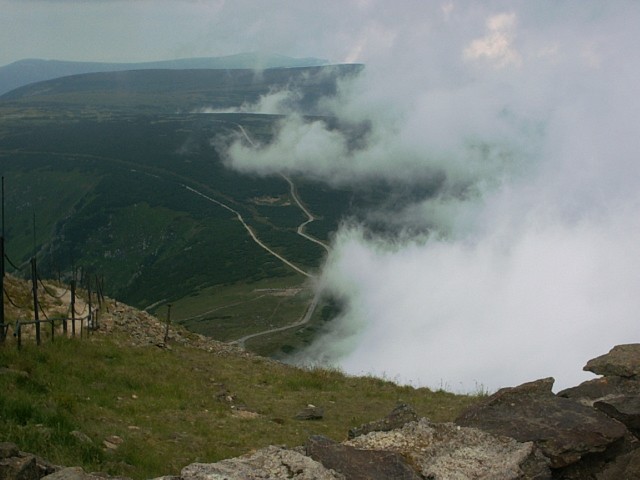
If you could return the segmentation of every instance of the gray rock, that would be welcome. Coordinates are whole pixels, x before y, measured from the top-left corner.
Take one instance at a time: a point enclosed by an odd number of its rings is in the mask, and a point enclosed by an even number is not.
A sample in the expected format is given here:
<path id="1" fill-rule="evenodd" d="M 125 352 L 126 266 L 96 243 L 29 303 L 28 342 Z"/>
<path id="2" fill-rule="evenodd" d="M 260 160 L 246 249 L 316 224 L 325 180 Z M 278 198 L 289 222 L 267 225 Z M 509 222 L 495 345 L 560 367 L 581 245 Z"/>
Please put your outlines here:
<path id="1" fill-rule="evenodd" d="M 78 440 L 81 443 L 88 445 L 92 445 L 93 443 L 92 439 L 82 432 L 77 430 L 74 430 L 69 434 Z"/>
<path id="2" fill-rule="evenodd" d="M 309 405 L 296 414 L 294 418 L 298 420 L 321 420 L 324 416 L 324 410 L 320 407 L 318 407 L 313 405 Z"/>
<path id="3" fill-rule="evenodd" d="M 0 442 L 0 460 L 12 457 L 17 457 L 19 454 L 19 449 L 15 444 L 7 442 Z"/>
<path id="4" fill-rule="evenodd" d="M 574 399 L 586 405 L 591 406 L 597 401 L 622 395 L 629 395 L 636 396 L 640 395 L 640 380 L 636 379 L 613 376 L 611 377 L 603 377 L 583 382 L 578 386 L 569 388 L 558 392 L 558 396 Z"/>
<path id="5" fill-rule="evenodd" d="M 308 480 L 346 480 L 343 476 L 329 470 L 324 467 L 319 463 L 300 453 L 290 450 L 269 446 L 252 454 L 211 464 L 194 463 L 184 468 L 181 472 L 181 480 L 252 480 L 267 479 L 274 480 L 285 479 Z"/>
<path id="6" fill-rule="evenodd" d="M 60 470 L 43 478 L 47 480 L 95 480 L 98 478 L 84 472 L 84 470 L 80 467 L 68 467 Z"/>
<path id="7" fill-rule="evenodd" d="M 441 424 L 433 424 L 422 418 L 417 422 L 408 423 L 401 429 L 385 432 L 373 432 L 346 442 L 346 444 L 360 448 L 391 451 L 401 455 L 417 468 L 423 477 L 435 480 L 462 479 L 499 479 L 503 480 L 520 479 L 541 480 L 551 478 L 548 461 L 531 442 L 521 443 L 509 437 L 497 436 L 476 429 L 457 426 L 451 423 Z"/>
<path id="8" fill-rule="evenodd" d="M 322 436 L 317 435 L 309 438 L 306 444 L 306 454 L 327 468 L 334 470 L 350 480 L 385 480 L 389 479 L 402 480 L 421 480 L 420 476 L 412 469 L 400 455 L 394 452 L 358 449 L 352 446 L 340 444 Z"/>
<path id="9" fill-rule="evenodd" d="M 39 480 L 40 477 L 35 457 L 33 456 L 28 456 L 20 457 L 14 456 L 0 460 L 0 479 L 5 480 Z"/>
<path id="10" fill-rule="evenodd" d="M 626 425 L 630 432 L 632 432 L 636 437 L 640 438 L 640 397 L 633 395 L 622 395 L 616 397 L 604 399 L 598 401 L 594 403 L 594 407 L 611 417 Z"/>
<path id="11" fill-rule="evenodd" d="M 87 473 L 80 467 L 70 467 L 66 468 L 63 468 L 52 474 L 45 476 L 40 480 L 131 480 L 125 477 L 112 477 L 101 474 L 93 473 Z"/>
<path id="12" fill-rule="evenodd" d="M 613 418 L 625 424 L 636 437 L 640 438 L 640 381 L 636 378 L 629 378 L 613 376 L 600 378 L 584 382 L 578 386 L 561 391 L 558 396 L 574 399 L 585 405 L 592 406 Z"/>
<path id="13" fill-rule="evenodd" d="M 550 460 L 552 468 L 560 468 L 579 461 L 582 457 L 591 453 L 603 452 L 627 435 L 627 429 L 623 424 L 610 418 L 604 414 L 570 399 L 555 396 L 551 391 L 554 381 L 551 377 L 515 387 L 502 389 L 479 404 L 471 407 L 456 419 L 456 423 L 463 426 L 476 427 L 491 433 L 508 436 L 522 442 L 533 441 Z"/>
<path id="14" fill-rule="evenodd" d="M 414 410 L 408 404 L 398 404 L 391 413 L 384 418 L 380 420 L 375 421 L 350 429 L 348 433 L 348 438 L 352 439 L 358 436 L 367 434 L 374 431 L 389 431 L 403 427 L 407 423 L 418 421 L 418 416 Z"/>
<path id="15" fill-rule="evenodd" d="M 640 480 L 640 448 L 617 458 L 615 461 L 608 465 L 604 471 L 596 475 L 596 480 Z"/>
<path id="16" fill-rule="evenodd" d="M 640 375 L 640 344 L 627 344 L 615 346 L 608 353 L 588 361 L 586 365 L 583 369 L 599 375 L 607 376 L 634 377 Z"/>

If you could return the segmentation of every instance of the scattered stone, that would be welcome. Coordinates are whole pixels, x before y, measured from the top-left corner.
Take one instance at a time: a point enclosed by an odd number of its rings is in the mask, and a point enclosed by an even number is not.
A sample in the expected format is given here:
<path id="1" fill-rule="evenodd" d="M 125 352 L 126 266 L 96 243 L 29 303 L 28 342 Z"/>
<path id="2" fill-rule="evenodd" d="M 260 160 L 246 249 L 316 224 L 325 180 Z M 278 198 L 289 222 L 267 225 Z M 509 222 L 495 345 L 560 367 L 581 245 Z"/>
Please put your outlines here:
<path id="1" fill-rule="evenodd" d="M 310 480 L 346 480 L 345 477 L 327 469 L 321 464 L 302 454 L 294 451 L 273 446 L 269 446 L 252 454 L 211 464 L 194 463 L 184 468 L 181 472 L 181 480 L 252 480 L 267 479 L 276 480 L 283 479 Z"/>
<path id="2" fill-rule="evenodd" d="M 82 432 L 77 430 L 75 430 L 69 433 L 81 443 L 88 445 L 94 444 L 93 443 L 92 439 Z"/>
<path id="3" fill-rule="evenodd" d="M 298 420 L 321 420 L 324 416 L 324 412 L 323 408 L 312 405 L 309 405 L 296 414 L 294 418 Z"/>
<path id="4" fill-rule="evenodd" d="M 510 388 L 502 389 L 479 404 L 471 407 L 456 419 L 456 423 L 463 426 L 475 427 L 497 435 L 505 435 L 522 442 L 533 441 L 550 460 L 552 468 L 561 468 L 576 462 L 586 455 L 592 453 L 602 452 L 624 437 L 627 431 L 624 425 L 595 410 L 570 399 L 555 396 L 551 391 L 554 381 L 551 377 Z"/>
<path id="5" fill-rule="evenodd" d="M 232 416 L 237 417 L 235 418 L 250 419 L 255 419 L 261 417 L 261 415 L 256 412 L 250 411 L 251 410 L 237 409 L 233 409 L 232 412 Z"/>
<path id="6" fill-rule="evenodd" d="M 359 449 L 352 446 L 340 444 L 322 436 L 316 435 L 309 438 L 306 444 L 306 452 L 308 456 L 322 464 L 326 468 L 331 469 L 343 475 L 350 480 L 385 480 L 389 479 L 404 480 L 420 480 L 421 478 L 405 461 L 402 456 L 394 452 Z"/>
<path id="7" fill-rule="evenodd" d="M 13 375 L 21 377 L 29 377 L 29 373 L 25 371 L 4 367 L 0 367 L 0 375 L 4 375 L 5 374 L 9 375 Z"/>
<path id="8" fill-rule="evenodd" d="M 435 479 L 449 479 L 453 478 L 468 479 L 532 479 L 541 480 L 551 478 L 548 461 L 531 442 L 521 443 L 509 437 L 493 435 L 474 428 L 461 427 L 451 423 L 434 424 L 425 419 L 408 423 L 400 429 L 383 432 L 372 432 L 344 443 L 359 448 L 396 452 L 401 455 L 417 468 L 424 478 Z"/>
<path id="9" fill-rule="evenodd" d="M 43 477 L 42 480 L 131 480 L 126 477 L 113 477 L 98 473 L 87 473 L 80 467 L 69 467 L 61 469 L 54 473 Z"/>
<path id="10" fill-rule="evenodd" d="M 608 354 L 600 356 L 588 361 L 583 370 L 590 371 L 598 375 L 608 376 L 631 377 L 635 377 L 640 375 L 640 344 L 626 344 L 613 347 Z"/>
<path id="11" fill-rule="evenodd" d="M 108 437 L 103 441 L 103 443 L 104 447 L 108 450 L 116 450 L 124 441 L 122 438 L 116 435 L 112 435 Z"/>
<path id="12" fill-rule="evenodd" d="M 19 449 L 15 444 L 7 442 L 0 442 L 0 460 L 12 457 L 15 457 L 19 455 Z"/>
<path id="13" fill-rule="evenodd" d="M 69 468 L 64 468 L 50 475 L 47 476 L 42 480 L 96 480 L 98 477 L 93 476 L 84 472 L 84 470 L 80 467 L 67 467 Z"/>
<path id="14" fill-rule="evenodd" d="M 418 421 L 418 416 L 411 406 L 401 403 L 395 407 L 393 411 L 383 419 L 375 421 L 353 428 L 348 431 L 348 438 L 352 439 L 358 436 L 367 434 L 374 431 L 389 431 L 403 427 L 407 423 Z"/>

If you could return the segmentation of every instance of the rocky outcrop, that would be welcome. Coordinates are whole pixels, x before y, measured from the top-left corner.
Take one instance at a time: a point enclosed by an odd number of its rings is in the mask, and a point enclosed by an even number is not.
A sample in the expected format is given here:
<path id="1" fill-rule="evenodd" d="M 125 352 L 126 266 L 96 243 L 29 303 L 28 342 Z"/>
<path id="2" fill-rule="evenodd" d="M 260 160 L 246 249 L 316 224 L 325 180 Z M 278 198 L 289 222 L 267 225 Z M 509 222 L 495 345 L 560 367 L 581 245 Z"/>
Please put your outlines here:
<path id="1" fill-rule="evenodd" d="M 625 437 L 627 430 L 623 424 L 594 409 L 567 398 L 558 397 L 552 393 L 553 379 L 548 378 L 524 384 L 518 387 L 502 389 L 481 403 L 469 409 L 456 419 L 456 423 L 460 425 L 474 427 L 496 434 L 508 436 L 522 442 L 533 441 L 551 461 L 552 468 L 565 467 L 579 461 L 584 455 L 603 452 Z"/>
<path id="2" fill-rule="evenodd" d="M 387 479 L 471 479 L 538 480 L 550 479 L 583 480 L 640 479 L 640 452 L 638 439 L 640 402 L 640 345 L 624 345 L 588 363 L 584 368 L 606 376 L 556 394 L 552 393 L 553 379 L 547 378 L 500 390 L 464 412 L 454 423 L 436 424 L 420 418 L 408 405 L 400 405 L 385 418 L 348 430 L 349 440 L 339 443 L 322 436 L 313 436 L 308 439 L 304 451 L 270 447 L 247 456 L 207 465 L 197 464 L 184 469 L 179 480 L 254 479 L 268 478 Z"/>
<path id="3" fill-rule="evenodd" d="M 640 375 L 640 344 L 629 344 L 615 347 L 608 353 L 589 361 L 583 369 L 604 375 L 604 377 L 584 382 L 578 386 L 561 391 L 558 396 L 573 399 L 585 405 L 590 405 L 611 417 L 625 424 L 636 437 L 640 438 Z"/>
<path id="4" fill-rule="evenodd" d="M 311 436 L 304 447 L 292 449 L 270 446 L 247 455 L 210 464 L 196 463 L 185 467 L 179 476 L 160 477 L 164 480 L 214 480 L 291 479 L 348 480 L 352 479 L 509 480 L 597 480 L 640 479 L 640 442 L 637 437 L 640 429 L 640 344 L 618 346 L 607 354 L 590 361 L 585 368 L 605 376 L 563 391 L 556 395 L 552 392 L 553 378 L 547 378 L 500 390 L 462 413 L 454 423 L 435 424 L 419 417 L 408 405 L 400 405 L 385 418 L 353 428 L 348 433 L 349 439 L 341 443 L 322 436 Z M 20 452 L 13 444 L 0 444 L 0 480 L 37 480 L 54 471 L 45 473 L 37 458 Z M 56 472 L 46 480 L 97 480 L 96 476 L 77 469 L 63 469 Z M 320 420 L 321 412 L 310 404 L 299 418 Z M 220 399 L 235 406 L 238 401 L 220 384 Z"/>
<path id="5" fill-rule="evenodd" d="M 19 451 L 18 447 L 14 443 L 0 442 L 0 480 L 38 480 L 43 477 L 54 472 L 60 468 L 34 455 Z"/>
<path id="6" fill-rule="evenodd" d="M 452 423 L 433 424 L 424 418 L 418 421 L 405 424 L 402 428 L 383 432 L 372 432 L 364 436 L 360 436 L 345 443 L 356 448 L 397 453 L 408 460 L 423 478 L 436 479 L 458 478 L 463 479 L 532 479 L 541 480 L 551 478 L 548 461 L 531 442 L 522 443 L 508 437 L 495 435 L 473 428 L 460 427 Z"/>

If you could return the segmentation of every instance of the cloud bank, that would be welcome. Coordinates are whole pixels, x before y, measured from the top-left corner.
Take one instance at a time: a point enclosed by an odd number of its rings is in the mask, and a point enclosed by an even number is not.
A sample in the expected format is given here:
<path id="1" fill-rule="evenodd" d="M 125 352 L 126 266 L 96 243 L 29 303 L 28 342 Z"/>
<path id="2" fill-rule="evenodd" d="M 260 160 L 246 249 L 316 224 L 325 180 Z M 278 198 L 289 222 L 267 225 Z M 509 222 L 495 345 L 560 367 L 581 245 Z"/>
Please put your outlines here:
<path id="1" fill-rule="evenodd" d="M 607 352 L 614 344 L 637 342 L 640 305 L 640 102 L 639 98 L 640 58 L 635 51 L 639 42 L 640 5 L 636 3 L 567 2 L 405 3 L 391 11 L 384 2 L 361 1 L 362 9 L 370 13 L 368 24 L 352 40 L 351 60 L 365 61 L 367 70 L 354 81 L 343 84 L 339 95 L 323 105 L 345 125 L 366 125 L 366 132 L 355 144 L 347 135 L 295 114 L 284 119 L 272 144 L 258 147 L 237 142 L 228 149 L 230 166 L 246 172 L 309 175 L 340 185 L 382 178 L 399 185 L 418 184 L 437 177 L 442 179 L 437 195 L 394 213 L 393 222 L 403 221 L 406 233 L 421 225 L 430 233 L 414 236 L 404 233 L 393 239 L 376 237 L 362 224 L 346 224 L 338 231 L 318 287 L 344 300 L 345 309 L 326 333 L 297 360 L 338 365 L 350 374 L 374 373 L 404 382 L 454 390 L 493 389 L 553 375 L 558 389 L 591 377 L 580 370 L 589 358 Z"/>

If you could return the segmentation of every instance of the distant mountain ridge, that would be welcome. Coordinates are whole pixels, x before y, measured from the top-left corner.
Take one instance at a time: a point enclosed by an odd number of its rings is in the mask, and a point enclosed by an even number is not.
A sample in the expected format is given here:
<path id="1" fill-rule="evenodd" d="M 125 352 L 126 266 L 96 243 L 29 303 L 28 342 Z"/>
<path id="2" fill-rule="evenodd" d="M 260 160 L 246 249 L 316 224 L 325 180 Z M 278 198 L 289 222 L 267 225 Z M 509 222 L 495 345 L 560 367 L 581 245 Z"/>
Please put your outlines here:
<path id="1" fill-rule="evenodd" d="M 214 57 L 188 58 L 163 61 L 128 63 L 83 62 L 35 59 L 25 59 L 0 67 L 0 95 L 22 86 L 32 83 L 76 74 L 133 70 L 160 69 L 256 69 L 302 67 L 327 65 L 327 60 L 315 58 L 296 58 L 274 54 L 248 53 L 242 53 L 233 55 Z"/>

